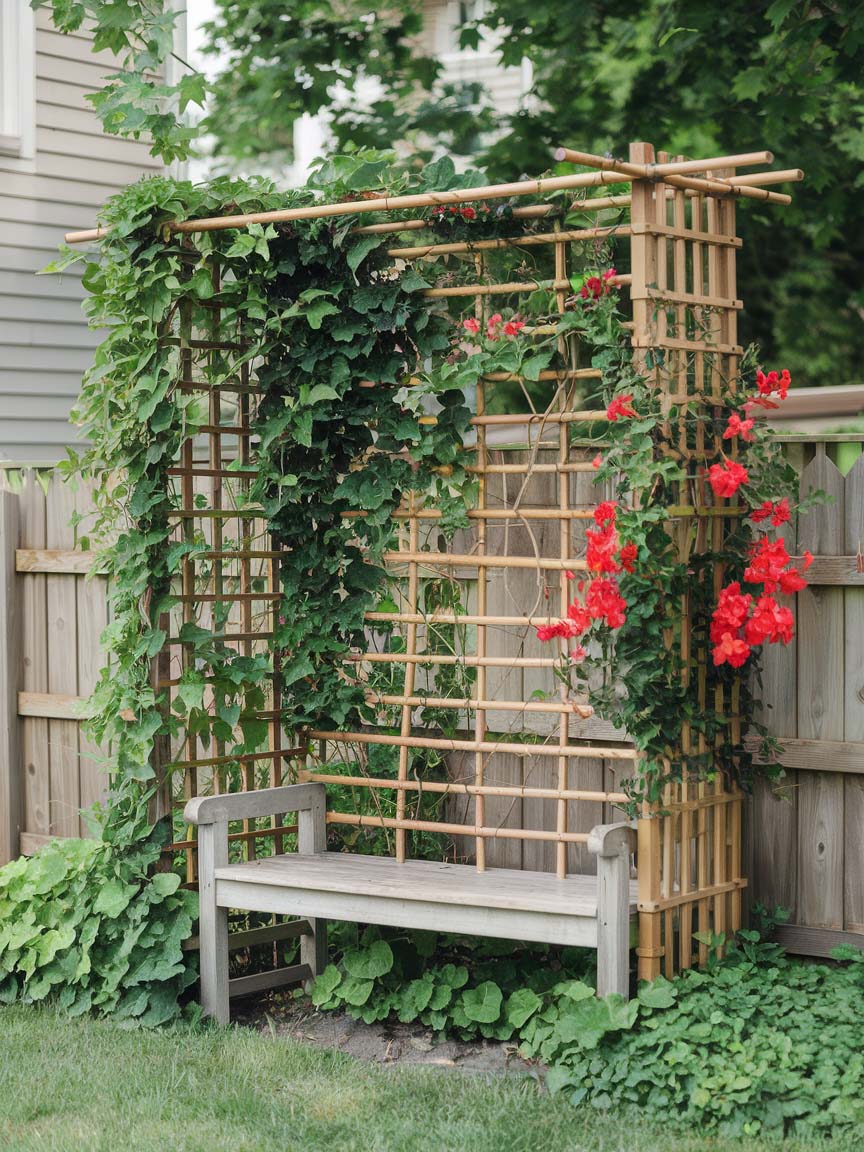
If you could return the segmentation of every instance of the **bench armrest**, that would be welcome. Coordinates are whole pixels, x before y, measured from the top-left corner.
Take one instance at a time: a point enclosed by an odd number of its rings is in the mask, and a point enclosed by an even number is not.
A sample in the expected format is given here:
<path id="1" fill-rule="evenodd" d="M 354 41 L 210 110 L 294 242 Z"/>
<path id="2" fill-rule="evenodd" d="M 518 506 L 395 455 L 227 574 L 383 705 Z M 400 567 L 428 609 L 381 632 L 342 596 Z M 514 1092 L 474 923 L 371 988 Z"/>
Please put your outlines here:
<path id="1" fill-rule="evenodd" d="M 595 826 L 589 834 L 587 845 L 589 852 L 600 857 L 606 857 L 635 851 L 637 842 L 635 822 L 625 822 L 627 821 Z"/>
<path id="2" fill-rule="evenodd" d="M 239 820 L 247 820 L 289 812 L 298 812 L 321 808 L 325 805 L 326 790 L 322 783 L 305 783 L 280 787 L 206 797 L 195 797 L 188 801 L 184 810 L 184 819 L 186 823 L 197 825 L 207 825 Z"/>

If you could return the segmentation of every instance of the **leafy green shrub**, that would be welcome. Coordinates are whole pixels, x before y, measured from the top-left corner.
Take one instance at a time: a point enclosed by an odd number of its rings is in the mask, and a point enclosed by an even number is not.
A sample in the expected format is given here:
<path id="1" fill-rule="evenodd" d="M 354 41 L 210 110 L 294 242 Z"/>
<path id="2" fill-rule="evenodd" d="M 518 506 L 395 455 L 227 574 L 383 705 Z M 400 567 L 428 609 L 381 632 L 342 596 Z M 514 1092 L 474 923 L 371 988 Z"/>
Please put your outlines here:
<path id="1" fill-rule="evenodd" d="M 54 841 L 29 858 L 20 858 L 0 869 L 0 1003 L 54 999 L 73 1015 L 91 1010 L 151 1026 L 163 1023 L 178 1015 L 177 997 L 197 976 L 181 943 L 190 935 L 198 898 L 191 892 L 179 891 L 180 879 L 176 873 L 149 873 L 160 852 L 154 843 L 124 850 L 102 841 L 70 839 Z"/>
<path id="2" fill-rule="evenodd" d="M 345 948 L 338 963 L 329 965 L 315 982 L 312 1000 L 321 1009 L 341 1008 L 354 1017 L 370 1023 L 394 1016 L 406 1024 L 416 1020 L 437 1031 L 453 1032 L 467 1039 L 477 1036 L 501 1040 L 510 1040 L 550 995 L 564 987 L 562 980 L 582 987 L 593 998 L 592 987 L 573 978 L 585 973 L 594 955 L 580 950 L 518 945 L 506 941 L 441 937 L 431 933 L 387 934 L 386 939 L 378 929 L 367 928 L 358 941 Z"/>
<path id="3" fill-rule="evenodd" d="M 772 1134 L 805 1137 L 838 1132 L 864 1124 L 864 953 L 851 950 L 836 955 L 847 962 L 833 966 L 790 960 L 777 945 L 761 943 L 757 932 L 743 931 L 727 959 L 670 982 L 662 978 L 640 987 L 637 998 L 628 1003 L 615 994 L 598 1001 L 591 983 L 570 975 L 576 964 L 565 953 L 556 965 L 531 949 L 513 953 L 493 972 L 494 960 L 480 954 L 476 965 L 468 953 L 460 965 L 441 955 L 411 956 L 408 942 L 383 940 L 373 929 L 318 978 L 312 1000 L 321 1008 L 339 1007 L 368 1022 L 393 1015 L 467 1038 L 478 1036 L 518 1040 L 522 1054 L 550 1065 L 546 1080 L 552 1092 L 565 1092 L 573 1102 L 604 1110 L 636 1105 L 649 1119 L 678 1127 L 734 1135 Z"/>

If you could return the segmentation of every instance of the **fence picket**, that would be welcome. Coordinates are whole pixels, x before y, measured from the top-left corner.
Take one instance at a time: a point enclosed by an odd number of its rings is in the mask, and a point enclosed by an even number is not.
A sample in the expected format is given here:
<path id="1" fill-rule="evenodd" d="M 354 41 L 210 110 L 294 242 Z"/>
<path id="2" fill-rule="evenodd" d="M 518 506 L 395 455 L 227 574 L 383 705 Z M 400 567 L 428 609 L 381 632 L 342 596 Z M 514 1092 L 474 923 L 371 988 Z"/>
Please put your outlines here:
<path id="1" fill-rule="evenodd" d="M 849 775 L 844 780 L 845 822 L 844 912 L 845 928 L 850 931 L 864 932 L 864 777 Z M 864 741 L 864 588 L 846 587 L 845 592 L 845 622 L 844 737 L 846 741 Z M 845 498 L 845 550 L 847 555 L 856 555 L 864 543 L 864 454 L 860 454 L 846 477 Z"/>

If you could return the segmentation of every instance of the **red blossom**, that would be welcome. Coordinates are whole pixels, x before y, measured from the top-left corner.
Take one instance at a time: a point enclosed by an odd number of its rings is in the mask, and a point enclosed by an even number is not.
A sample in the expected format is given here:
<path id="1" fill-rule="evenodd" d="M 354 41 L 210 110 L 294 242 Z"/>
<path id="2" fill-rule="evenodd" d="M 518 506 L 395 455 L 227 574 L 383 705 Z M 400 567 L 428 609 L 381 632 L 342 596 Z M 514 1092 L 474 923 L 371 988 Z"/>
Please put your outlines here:
<path id="1" fill-rule="evenodd" d="M 462 325 L 463 329 L 469 333 L 476 335 L 480 329 L 480 322 L 475 318 L 471 317 L 463 320 Z"/>
<path id="2" fill-rule="evenodd" d="M 580 291 L 580 295 L 584 300 L 593 299 L 597 299 L 604 295 L 608 295 L 612 287 L 610 282 L 617 274 L 614 267 L 606 270 L 599 276 L 591 276 L 586 279 Z"/>
<path id="3" fill-rule="evenodd" d="M 592 461 L 592 467 L 595 469 L 599 469 L 602 464 L 602 456 L 598 453 Z"/>
<path id="4" fill-rule="evenodd" d="M 475 209 L 471 205 L 461 208 L 461 214 L 464 220 L 471 220 L 475 219 L 477 214 Z"/>
<path id="5" fill-rule="evenodd" d="M 791 568 L 786 571 L 780 573 L 778 582 L 781 592 L 787 595 L 791 595 L 807 587 L 807 581 L 797 569 Z"/>
<path id="6" fill-rule="evenodd" d="M 790 608 L 779 606 L 772 596 L 766 594 L 759 597 L 752 615 L 745 625 L 744 636 L 747 643 L 753 646 L 759 645 L 765 642 L 789 644 L 793 635 L 794 619 Z"/>
<path id="7" fill-rule="evenodd" d="M 762 503 L 758 509 L 755 509 L 750 512 L 750 518 L 755 524 L 763 521 L 772 515 L 774 510 L 774 505 L 769 499 Z"/>
<path id="8" fill-rule="evenodd" d="M 621 627 L 626 621 L 626 602 L 621 595 L 616 581 L 610 578 L 594 579 L 587 589 L 585 597 L 585 608 L 593 619 L 603 619 L 609 627 L 615 629 Z"/>
<path id="9" fill-rule="evenodd" d="M 715 464 L 710 467 L 708 475 L 710 484 L 716 496 L 723 498 L 731 497 L 742 484 L 746 484 L 749 479 L 746 469 L 740 464 L 734 461 L 727 461 L 723 464 Z"/>
<path id="10" fill-rule="evenodd" d="M 588 651 L 580 644 L 571 649 L 569 653 L 570 660 L 575 663 L 580 663 L 584 661 L 588 655 Z"/>
<path id="11" fill-rule="evenodd" d="M 728 662 L 731 667 L 738 668 L 744 664 L 750 655 L 751 650 L 749 644 L 726 631 L 713 649 L 713 660 L 716 667 Z"/>
<path id="12" fill-rule="evenodd" d="M 713 643 L 718 644 L 725 633 L 736 634 L 747 618 L 752 598 L 751 594 L 742 594 L 740 583 L 736 581 L 721 590 L 712 618 L 710 630 L 710 637 Z"/>
<path id="13" fill-rule="evenodd" d="M 617 503 L 614 501 L 602 501 L 595 509 L 593 513 L 593 517 L 596 524 L 601 527 L 608 522 L 613 523 L 615 522 L 617 511 Z"/>
<path id="14" fill-rule="evenodd" d="M 788 369 L 783 369 L 781 373 L 773 370 L 766 374 L 759 370 L 756 375 L 757 388 L 761 396 L 767 396 L 776 393 L 781 400 L 786 399 L 791 383 L 791 377 Z"/>
<path id="15" fill-rule="evenodd" d="M 499 328 L 502 323 L 502 317 L 500 313 L 495 313 L 488 319 L 486 332 L 487 338 L 494 341 L 499 339 Z"/>
<path id="16" fill-rule="evenodd" d="M 752 418 L 742 419 L 738 413 L 732 413 L 728 419 L 727 427 L 723 434 L 723 439 L 731 439 L 736 436 L 740 436 L 742 440 L 749 442 L 753 440 L 752 429 L 754 425 L 754 421 Z"/>
<path id="17" fill-rule="evenodd" d="M 610 422 L 615 422 L 619 417 L 626 418 L 636 417 L 636 413 L 633 409 L 630 403 L 633 398 L 632 394 L 616 397 L 608 405 L 606 412 L 607 417 Z"/>
<path id="18" fill-rule="evenodd" d="M 620 566 L 614 558 L 619 546 L 619 538 L 613 521 L 609 521 L 602 527 L 595 530 L 586 530 L 587 545 L 586 562 L 590 571 L 600 573 L 614 573 L 620 571 Z"/>
<path id="19" fill-rule="evenodd" d="M 516 336 L 525 326 L 525 322 L 520 320 L 512 319 L 505 323 L 503 329 L 505 336 L 512 337 Z"/>
<path id="20" fill-rule="evenodd" d="M 771 519 L 772 526 L 778 527 L 790 520 L 791 513 L 789 508 L 788 499 L 784 497 L 778 502 L 774 504 Z"/>
<path id="21" fill-rule="evenodd" d="M 810 567 L 814 559 L 813 555 L 810 551 L 806 550 L 802 553 L 804 562 L 802 568 L 806 571 Z"/>
<path id="22" fill-rule="evenodd" d="M 632 543 L 627 543 L 621 549 L 619 555 L 619 560 L 623 568 L 629 573 L 634 572 L 634 568 L 635 562 L 638 557 L 638 548 L 636 544 Z"/>
<path id="23" fill-rule="evenodd" d="M 574 636 L 580 635 L 590 626 L 590 616 L 584 607 L 575 599 L 568 607 L 567 612 L 567 616 L 570 629 L 569 635 Z"/>

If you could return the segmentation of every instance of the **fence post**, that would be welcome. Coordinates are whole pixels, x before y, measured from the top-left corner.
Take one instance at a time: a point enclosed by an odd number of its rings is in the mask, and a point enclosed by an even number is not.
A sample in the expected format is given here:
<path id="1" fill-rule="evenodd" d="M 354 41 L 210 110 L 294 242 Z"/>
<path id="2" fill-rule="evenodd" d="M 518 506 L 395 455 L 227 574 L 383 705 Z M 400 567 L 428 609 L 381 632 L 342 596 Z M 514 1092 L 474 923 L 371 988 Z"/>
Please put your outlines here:
<path id="1" fill-rule="evenodd" d="M 19 535 L 19 497 L 10 491 L 0 491 L 0 866 L 18 857 L 22 810 L 22 761 L 20 727 L 17 708 L 18 681 L 21 664 L 21 617 L 17 583 L 15 558 Z"/>

